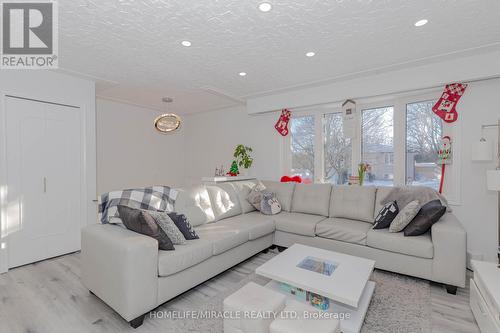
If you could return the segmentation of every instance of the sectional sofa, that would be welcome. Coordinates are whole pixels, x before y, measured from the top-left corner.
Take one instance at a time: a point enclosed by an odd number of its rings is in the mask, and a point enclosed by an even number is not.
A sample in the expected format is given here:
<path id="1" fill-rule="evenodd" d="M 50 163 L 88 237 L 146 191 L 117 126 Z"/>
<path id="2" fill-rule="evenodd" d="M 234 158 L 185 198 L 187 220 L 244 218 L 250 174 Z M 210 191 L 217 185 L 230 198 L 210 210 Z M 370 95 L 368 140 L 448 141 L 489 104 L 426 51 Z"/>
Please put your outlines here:
<path id="1" fill-rule="evenodd" d="M 145 314 L 178 295 L 273 245 L 284 247 L 299 243 L 376 260 L 377 268 L 430 280 L 446 284 L 449 292 L 456 293 L 456 287 L 465 287 L 466 265 L 466 233 L 457 218 L 451 213 L 447 213 L 434 225 L 429 233 L 414 237 L 404 237 L 402 233 L 390 233 L 386 230 L 372 230 L 372 223 L 381 207 L 379 202 L 391 189 L 382 187 L 334 186 L 327 184 L 300 184 L 263 181 L 264 185 L 276 194 L 282 206 L 283 212 L 272 216 L 264 215 L 257 211 L 247 202 L 246 197 L 256 181 L 239 181 L 214 185 L 198 186 L 180 189 L 175 205 L 175 210 L 186 215 L 201 239 L 188 241 L 186 245 L 177 245 L 175 251 L 159 251 L 156 240 L 114 225 L 91 224 L 82 230 L 82 270 L 83 282 L 88 289 L 115 310 L 134 327 L 141 325 Z"/>

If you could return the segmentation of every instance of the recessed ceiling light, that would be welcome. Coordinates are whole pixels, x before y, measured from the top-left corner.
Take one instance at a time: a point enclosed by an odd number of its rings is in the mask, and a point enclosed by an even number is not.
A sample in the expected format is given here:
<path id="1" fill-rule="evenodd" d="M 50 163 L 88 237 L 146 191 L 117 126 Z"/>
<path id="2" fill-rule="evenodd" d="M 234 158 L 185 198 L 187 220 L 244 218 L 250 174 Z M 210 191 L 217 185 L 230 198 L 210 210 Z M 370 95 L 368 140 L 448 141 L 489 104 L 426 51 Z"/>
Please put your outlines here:
<path id="1" fill-rule="evenodd" d="M 417 21 L 415 24 L 416 27 L 420 27 L 428 23 L 428 20 L 427 19 L 424 19 Z"/>
<path id="2" fill-rule="evenodd" d="M 312 57 L 315 56 L 315 52 L 309 51 L 311 52 L 307 52 L 305 55 L 308 57 Z"/>
<path id="3" fill-rule="evenodd" d="M 189 41 L 185 40 L 181 42 L 182 45 L 186 47 L 188 47 L 192 45 L 193 44 Z"/>
<path id="4" fill-rule="evenodd" d="M 260 3 L 258 7 L 260 11 L 264 12 L 268 12 L 272 9 L 272 5 L 271 4 L 267 2 Z"/>
<path id="5" fill-rule="evenodd" d="M 247 74 L 246 72 L 240 72 L 238 75 L 243 77 L 244 76 L 248 75 Z"/>

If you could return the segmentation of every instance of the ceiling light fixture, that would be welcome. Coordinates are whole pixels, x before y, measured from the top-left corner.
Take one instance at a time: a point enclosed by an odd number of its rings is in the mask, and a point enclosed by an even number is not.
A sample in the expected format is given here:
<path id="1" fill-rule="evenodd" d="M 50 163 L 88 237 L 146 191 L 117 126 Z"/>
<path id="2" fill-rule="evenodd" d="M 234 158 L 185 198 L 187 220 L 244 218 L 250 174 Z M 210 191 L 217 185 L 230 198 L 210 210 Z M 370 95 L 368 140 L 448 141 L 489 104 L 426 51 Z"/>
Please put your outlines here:
<path id="1" fill-rule="evenodd" d="M 181 42 L 182 45 L 186 47 L 189 47 L 193 44 L 189 41 L 185 40 Z"/>
<path id="2" fill-rule="evenodd" d="M 420 27 L 423 26 L 428 23 L 428 20 L 426 19 L 422 19 L 418 21 L 414 24 L 416 27 Z"/>
<path id="3" fill-rule="evenodd" d="M 315 56 L 315 52 L 309 51 L 311 52 L 307 52 L 305 55 L 308 57 L 312 57 Z"/>
<path id="4" fill-rule="evenodd" d="M 239 75 L 240 76 L 244 77 L 245 76 L 248 74 L 245 72 L 240 72 Z"/>
<path id="5" fill-rule="evenodd" d="M 161 133 L 165 134 L 173 132 L 179 129 L 181 125 L 182 120 L 178 115 L 170 113 L 166 113 L 157 117 L 154 121 L 154 128 Z M 169 97 L 162 98 L 162 102 L 167 103 L 172 103 L 173 99 Z"/>
<path id="6" fill-rule="evenodd" d="M 268 12 L 272 9 L 272 5 L 271 4 L 267 2 L 260 3 L 258 7 L 261 12 Z"/>

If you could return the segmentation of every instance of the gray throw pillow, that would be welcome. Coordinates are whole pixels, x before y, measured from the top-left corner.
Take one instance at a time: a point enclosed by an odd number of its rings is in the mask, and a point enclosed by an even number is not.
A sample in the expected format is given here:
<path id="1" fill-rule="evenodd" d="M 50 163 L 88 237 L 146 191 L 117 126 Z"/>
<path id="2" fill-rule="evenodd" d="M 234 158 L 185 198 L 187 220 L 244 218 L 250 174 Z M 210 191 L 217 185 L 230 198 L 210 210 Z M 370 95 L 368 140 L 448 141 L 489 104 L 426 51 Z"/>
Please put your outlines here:
<path id="1" fill-rule="evenodd" d="M 261 203 L 263 191 L 267 188 L 262 184 L 256 184 L 251 190 L 247 197 L 247 201 L 254 207 L 258 210 L 260 211 L 261 209 Z"/>
<path id="2" fill-rule="evenodd" d="M 147 211 L 154 219 L 160 227 L 167 235 L 170 239 L 174 245 L 181 245 L 186 244 L 186 239 L 166 212 Z"/>
<path id="3" fill-rule="evenodd" d="M 280 213 L 282 209 L 281 205 L 279 202 L 275 193 L 264 191 L 262 195 L 261 201 L 260 208 L 261 213 L 267 215 L 274 215 Z"/>
<path id="4" fill-rule="evenodd" d="M 400 211 L 389 226 L 389 232 L 402 232 L 405 228 L 413 219 L 418 213 L 420 209 L 420 204 L 418 200 L 414 200 L 404 207 Z"/>
<path id="5" fill-rule="evenodd" d="M 158 241 L 158 248 L 161 250 L 175 250 L 174 245 L 167 235 L 158 225 L 151 215 L 146 212 L 139 209 L 136 209 L 125 206 L 118 206 L 117 209 L 121 219 L 126 227 L 128 229 L 141 234 L 152 237 Z"/>

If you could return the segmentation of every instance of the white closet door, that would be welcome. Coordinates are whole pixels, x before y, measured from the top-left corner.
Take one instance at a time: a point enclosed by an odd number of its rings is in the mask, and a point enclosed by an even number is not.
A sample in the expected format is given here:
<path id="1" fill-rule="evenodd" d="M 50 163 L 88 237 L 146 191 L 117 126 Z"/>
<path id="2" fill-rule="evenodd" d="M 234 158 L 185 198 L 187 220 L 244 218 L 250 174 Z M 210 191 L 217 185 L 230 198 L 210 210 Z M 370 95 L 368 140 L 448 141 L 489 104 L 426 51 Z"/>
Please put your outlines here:
<path id="1" fill-rule="evenodd" d="M 81 134 L 80 109 L 47 104 L 45 126 L 46 130 L 45 134 L 44 151 L 46 186 L 45 200 L 47 209 L 45 237 L 47 248 L 46 257 L 51 257 L 78 250 L 80 246 L 80 232 L 81 212 L 80 208 L 81 198 Z"/>
<path id="2" fill-rule="evenodd" d="M 81 125 L 79 109 L 8 97 L 6 101 L 7 143 L 7 193 L 8 206 L 7 219 L 9 267 L 14 267 L 70 252 L 79 249 L 79 238 L 81 214 L 80 208 L 81 196 Z"/>

